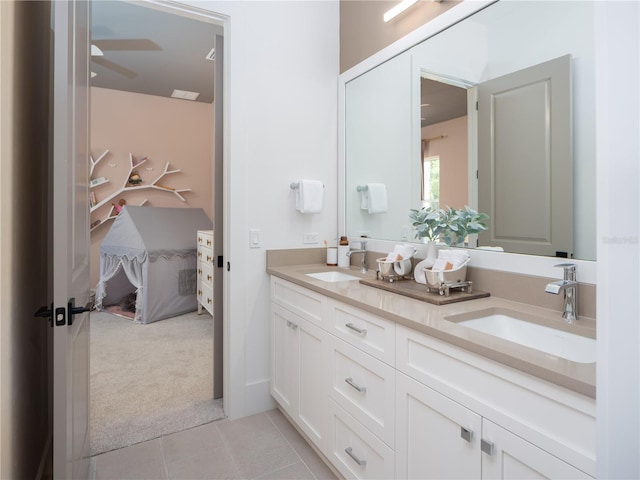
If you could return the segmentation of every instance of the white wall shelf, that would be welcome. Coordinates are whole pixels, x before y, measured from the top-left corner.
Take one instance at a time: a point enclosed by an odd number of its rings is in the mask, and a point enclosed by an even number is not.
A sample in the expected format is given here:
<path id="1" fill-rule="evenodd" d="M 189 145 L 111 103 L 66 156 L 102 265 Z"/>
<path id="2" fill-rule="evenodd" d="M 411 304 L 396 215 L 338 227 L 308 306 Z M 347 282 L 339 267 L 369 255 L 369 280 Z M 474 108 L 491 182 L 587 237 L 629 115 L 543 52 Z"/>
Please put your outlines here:
<path id="1" fill-rule="evenodd" d="M 128 186 L 129 180 L 135 169 L 142 165 L 147 161 L 147 156 L 134 163 L 133 155 L 129 152 L 129 170 L 121 188 L 117 189 L 98 202 L 94 205 L 90 207 L 90 213 L 93 213 L 110 202 L 115 198 L 120 195 L 127 192 L 137 190 L 152 189 L 174 194 L 183 202 L 187 201 L 181 193 L 193 191 L 189 188 L 179 189 L 158 183 L 164 177 L 182 171 L 179 169 L 169 169 L 171 163 L 166 163 L 163 171 L 155 180 L 148 184 Z M 91 232 L 108 221 L 114 219 L 117 215 L 113 204 L 107 215 L 99 219 L 99 223 L 94 225 L 90 228 Z M 95 167 L 109 152 L 108 148 L 95 160 L 90 155 L 90 177 Z M 90 184 L 91 188 L 108 183 L 110 179 L 105 179 L 97 182 L 93 185 Z M 148 203 L 148 199 L 144 199 L 140 205 Z"/>

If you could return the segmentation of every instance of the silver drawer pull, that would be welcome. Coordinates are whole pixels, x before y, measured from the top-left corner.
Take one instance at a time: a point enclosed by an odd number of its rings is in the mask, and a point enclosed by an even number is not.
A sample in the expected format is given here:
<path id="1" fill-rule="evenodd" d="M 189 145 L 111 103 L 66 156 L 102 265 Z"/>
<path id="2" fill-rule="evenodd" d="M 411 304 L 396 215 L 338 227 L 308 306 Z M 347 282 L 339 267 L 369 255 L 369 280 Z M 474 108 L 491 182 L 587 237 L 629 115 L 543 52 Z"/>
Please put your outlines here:
<path id="1" fill-rule="evenodd" d="M 356 390 L 361 393 L 366 393 L 367 388 L 366 387 L 362 387 L 356 384 L 351 377 L 345 379 L 345 382 Z"/>
<path id="2" fill-rule="evenodd" d="M 471 442 L 473 437 L 473 431 L 469 429 L 462 427 L 461 428 L 461 434 L 460 432 L 461 438 L 462 438 L 468 442 Z"/>
<path id="3" fill-rule="evenodd" d="M 298 325 L 288 320 L 287 321 L 287 326 L 293 329 L 295 329 L 299 326 Z"/>
<path id="4" fill-rule="evenodd" d="M 481 443 L 481 451 L 491 456 L 494 452 L 494 446 L 493 442 L 488 441 L 482 438 Z"/>
<path id="5" fill-rule="evenodd" d="M 361 335 L 366 335 L 367 331 L 366 329 L 362 329 L 357 327 L 352 323 L 348 323 L 344 325 L 350 329 Z"/>
<path id="6" fill-rule="evenodd" d="M 352 447 L 349 447 L 345 449 L 345 453 L 347 453 L 358 465 L 362 467 L 366 466 L 366 460 L 362 460 L 358 458 L 357 457 L 352 451 Z"/>

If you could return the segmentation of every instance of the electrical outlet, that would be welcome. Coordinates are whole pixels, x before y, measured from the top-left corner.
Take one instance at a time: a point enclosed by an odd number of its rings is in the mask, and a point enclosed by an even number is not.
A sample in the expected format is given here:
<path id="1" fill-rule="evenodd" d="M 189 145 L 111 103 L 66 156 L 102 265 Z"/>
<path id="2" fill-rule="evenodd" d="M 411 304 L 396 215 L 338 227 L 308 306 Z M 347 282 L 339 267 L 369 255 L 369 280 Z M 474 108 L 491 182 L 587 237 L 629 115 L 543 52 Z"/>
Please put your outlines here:
<path id="1" fill-rule="evenodd" d="M 319 243 L 319 234 L 315 232 L 311 232 L 313 233 L 304 233 L 303 236 L 303 243 L 306 244 L 315 244 Z"/>

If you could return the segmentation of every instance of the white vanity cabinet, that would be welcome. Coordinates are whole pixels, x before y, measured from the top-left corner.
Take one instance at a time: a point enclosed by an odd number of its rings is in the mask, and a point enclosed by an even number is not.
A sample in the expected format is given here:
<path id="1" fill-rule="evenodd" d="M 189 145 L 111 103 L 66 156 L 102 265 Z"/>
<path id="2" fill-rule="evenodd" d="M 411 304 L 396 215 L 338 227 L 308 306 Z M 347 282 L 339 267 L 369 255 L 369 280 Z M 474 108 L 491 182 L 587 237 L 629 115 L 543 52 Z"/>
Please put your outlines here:
<path id="1" fill-rule="evenodd" d="M 280 406 L 344 477 L 350 479 L 384 478 L 411 479 L 547 478 L 570 479 L 595 477 L 595 400 L 558 386 L 444 341 L 272 275 L 272 373 L 271 394 Z"/>
<path id="2" fill-rule="evenodd" d="M 197 290 L 198 314 L 202 313 L 203 306 L 213 316 L 213 270 L 214 266 L 213 243 L 213 230 L 197 230 Z"/>
<path id="3" fill-rule="evenodd" d="M 396 474 L 398 478 L 446 478 L 450 467 L 454 478 L 530 478 L 532 471 L 535 478 L 590 478 L 595 475 L 595 401 L 429 336 L 398 325 L 396 331 L 397 368 L 405 374 L 397 372 L 396 423 Z M 459 463 L 439 461 L 458 457 Z M 471 438 L 465 433 L 464 428 L 472 431 Z"/>
<path id="4" fill-rule="evenodd" d="M 325 451 L 328 413 L 327 396 L 328 374 L 327 364 L 328 350 L 326 346 L 327 333 L 317 325 L 321 318 L 326 299 L 322 296 L 285 281 L 272 279 L 271 332 L 271 393 L 273 397 L 309 438 L 321 451 Z M 299 299 L 304 307 L 288 308 L 291 299 Z"/>

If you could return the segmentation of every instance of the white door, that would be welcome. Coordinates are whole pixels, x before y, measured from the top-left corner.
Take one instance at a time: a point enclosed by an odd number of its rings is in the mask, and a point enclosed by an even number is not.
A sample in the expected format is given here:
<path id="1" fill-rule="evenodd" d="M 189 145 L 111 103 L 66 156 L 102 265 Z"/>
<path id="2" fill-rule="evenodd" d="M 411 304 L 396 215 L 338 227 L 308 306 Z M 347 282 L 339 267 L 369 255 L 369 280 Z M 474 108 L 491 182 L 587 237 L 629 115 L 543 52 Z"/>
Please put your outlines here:
<path id="1" fill-rule="evenodd" d="M 89 411 L 89 313 L 70 315 L 69 300 L 75 298 L 76 305 L 83 306 L 89 301 L 89 244 L 88 177 L 88 89 L 89 3 L 81 1 L 52 1 L 54 34 L 53 172 L 52 203 L 54 307 L 53 385 L 53 457 L 54 479 L 87 478 L 89 446 L 88 423 Z"/>

